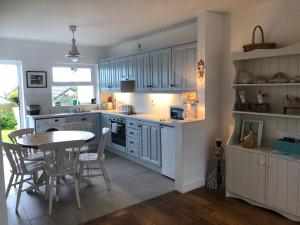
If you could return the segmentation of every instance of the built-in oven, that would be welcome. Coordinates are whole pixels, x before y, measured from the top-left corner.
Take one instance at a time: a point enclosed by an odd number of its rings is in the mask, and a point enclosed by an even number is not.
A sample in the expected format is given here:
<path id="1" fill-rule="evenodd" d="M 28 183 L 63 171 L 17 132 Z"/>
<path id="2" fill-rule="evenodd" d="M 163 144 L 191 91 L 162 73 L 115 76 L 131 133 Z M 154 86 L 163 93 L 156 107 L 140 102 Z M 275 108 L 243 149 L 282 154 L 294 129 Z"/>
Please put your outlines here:
<path id="1" fill-rule="evenodd" d="M 121 117 L 112 117 L 111 120 L 111 137 L 112 147 L 117 150 L 126 152 L 126 123 L 125 118 Z"/>

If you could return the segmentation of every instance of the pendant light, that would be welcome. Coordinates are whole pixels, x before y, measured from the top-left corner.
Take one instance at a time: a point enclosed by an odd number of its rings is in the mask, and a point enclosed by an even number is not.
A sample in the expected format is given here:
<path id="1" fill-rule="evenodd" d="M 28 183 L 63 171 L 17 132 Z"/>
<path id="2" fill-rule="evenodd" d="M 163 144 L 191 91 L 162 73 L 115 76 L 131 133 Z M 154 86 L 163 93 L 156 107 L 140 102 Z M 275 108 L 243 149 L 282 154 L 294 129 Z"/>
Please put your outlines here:
<path id="1" fill-rule="evenodd" d="M 67 57 L 71 59 L 71 61 L 75 63 L 78 62 L 79 58 L 85 57 L 82 54 L 81 56 L 78 50 L 76 45 L 76 41 L 74 37 L 74 33 L 77 29 L 77 27 L 75 26 L 69 26 L 70 31 L 71 31 L 73 36 L 72 39 L 72 44 L 71 49 L 65 57 Z"/>

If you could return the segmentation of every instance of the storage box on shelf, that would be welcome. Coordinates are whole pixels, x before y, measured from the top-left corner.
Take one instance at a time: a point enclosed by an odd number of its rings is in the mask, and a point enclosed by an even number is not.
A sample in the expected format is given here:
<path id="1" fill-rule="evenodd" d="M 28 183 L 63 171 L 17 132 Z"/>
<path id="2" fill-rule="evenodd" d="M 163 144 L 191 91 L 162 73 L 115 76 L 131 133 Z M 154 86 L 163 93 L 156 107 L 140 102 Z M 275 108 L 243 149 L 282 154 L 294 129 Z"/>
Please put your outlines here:
<path id="1" fill-rule="evenodd" d="M 245 53 L 233 53 L 233 60 L 236 71 L 236 77 L 232 86 L 236 92 L 236 102 L 240 101 L 238 92 L 244 91 L 247 103 L 247 98 L 253 100 L 259 91 L 269 95 L 263 100 L 271 106 L 269 112 L 256 112 L 245 110 L 241 107 L 242 110 L 237 110 L 235 105 L 233 108 L 234 128 L 232 135 L 227 143 L 226 160 L 226 193 L 228 197 L 234 197 L 242 199 L 254 205 L 271 209 L 295 221 L 300 221 L 300 195 L 297 194 L 300 189 L 300 162 L 299 157 L 286 157 L 274 152 L 276 144 L 276 131 L 289 131 L 300 133 L 300 114 L 295 113 L 293 114 L 284 113 L 285 101 L 286 96 L 300 97 L 300 83 L 293 83 L 289 82 L 281 83 L 238 83 L 238 71 L 245 71 L 268 78 L 279 72 L 282 72 L 292 77 L 300 75 L 300 43 L 285 48 L 268 50 L 257 50 Z M 252 149 L 243 148 L 239 144 L 241 129 L 241 124 L 244 119 L 259 120 L 264 120 L 264 126 L 262 140 L 262 146 Z"/>

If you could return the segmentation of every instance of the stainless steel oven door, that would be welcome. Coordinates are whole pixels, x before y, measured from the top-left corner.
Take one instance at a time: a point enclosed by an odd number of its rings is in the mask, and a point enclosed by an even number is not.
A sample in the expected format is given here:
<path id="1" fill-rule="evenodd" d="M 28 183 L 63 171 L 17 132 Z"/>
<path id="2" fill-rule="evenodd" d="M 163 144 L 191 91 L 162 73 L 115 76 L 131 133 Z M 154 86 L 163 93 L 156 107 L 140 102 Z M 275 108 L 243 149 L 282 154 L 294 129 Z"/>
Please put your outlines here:
<path id="1" fill-rule="evenodd" d="M 115 150 L 124 151 L 125 153 L 126 147 L 126 127 L 125 123 L 121 122 L 113 121 L 111 123 L 111 134 L 112 148 L 117 149 Z"/>

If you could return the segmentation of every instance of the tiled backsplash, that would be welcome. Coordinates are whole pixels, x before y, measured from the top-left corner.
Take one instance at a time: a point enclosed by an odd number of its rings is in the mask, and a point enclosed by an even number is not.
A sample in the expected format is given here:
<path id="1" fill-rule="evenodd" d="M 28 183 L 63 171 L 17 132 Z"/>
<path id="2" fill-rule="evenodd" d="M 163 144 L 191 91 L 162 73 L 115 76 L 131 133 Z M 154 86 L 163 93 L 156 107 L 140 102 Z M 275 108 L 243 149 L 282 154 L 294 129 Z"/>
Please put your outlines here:
<path id="1" fill-rule="evenodd" d="M 115 93 L 116 104 L 128 104 L 133 105 L 134 109 L 135 112 L 140 113 L 150 113 L 152 114 L 168 116 L 169 114 L 170 106 L 173 105 L 181 105 L 182 98 L 182 94 L 166 94 L 156 93 L 158 94 L 150 93 L 152 94 L 146 93 Z"/>

